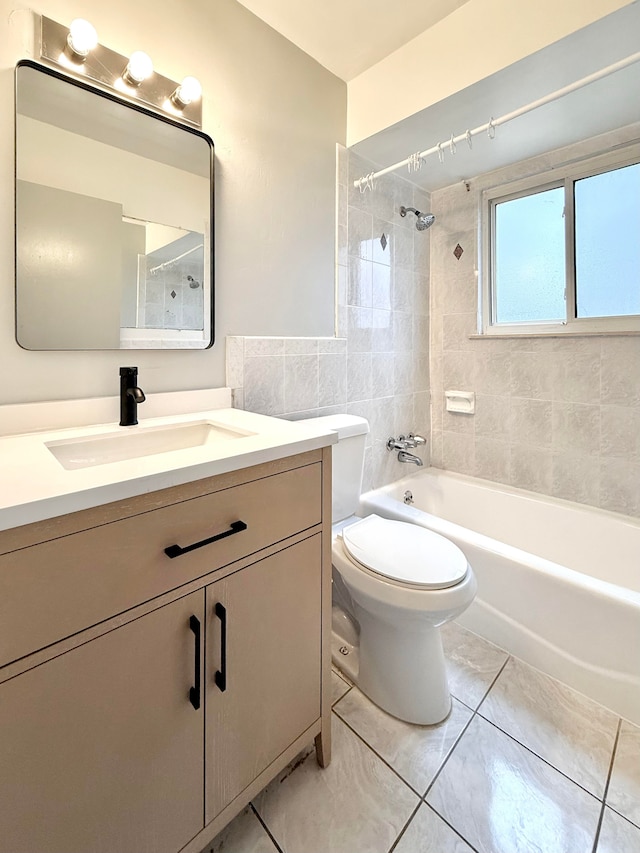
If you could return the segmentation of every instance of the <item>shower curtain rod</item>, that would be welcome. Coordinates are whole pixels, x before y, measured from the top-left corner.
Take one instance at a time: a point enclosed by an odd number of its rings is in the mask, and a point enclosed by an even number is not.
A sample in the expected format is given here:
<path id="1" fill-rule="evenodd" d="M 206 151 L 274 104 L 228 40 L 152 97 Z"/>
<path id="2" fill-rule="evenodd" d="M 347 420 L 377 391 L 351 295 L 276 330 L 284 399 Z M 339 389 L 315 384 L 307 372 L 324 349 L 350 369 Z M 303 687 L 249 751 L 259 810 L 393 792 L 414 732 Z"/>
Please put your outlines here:
<path id="1" fill-rule="evenodd" d="M 433 154 L 438 154 L 442 162 L 444 157 L 444 150 L 447 145 L 454 154 L 457 143 L 467 141 L 470 146 L 472 137 L 487 131 L 492 139 L 495 128 L 562 97 L 633 64 L 640 61 L 640 52 L 637 52 L 608 66 L 582 78 L 539 99 L 497 118 L 492 118 L 487 122 L 475 128 L 441 142 L 423 151 L 413 154 L 401 161 L 380 170 L 372 172 L 360 178 L 353 181 L 353 186 L 362 189 L 371 188 L 375 179 L 398 169 L 406 165 L 416 170 L 421 167 L 420 161 Z"/>
<path id="2" fill-rule="evenodd" d="M 163 269 L 167 266 L 174 263 L 183 258 L 189 254 L 201 248 L 203 248 L 203 244 L 198 244 L 179 255 L 174 258 L 160 264 L 150 269 L 149 271 L 151 274 L 155 273 L 158 269 Z"/>

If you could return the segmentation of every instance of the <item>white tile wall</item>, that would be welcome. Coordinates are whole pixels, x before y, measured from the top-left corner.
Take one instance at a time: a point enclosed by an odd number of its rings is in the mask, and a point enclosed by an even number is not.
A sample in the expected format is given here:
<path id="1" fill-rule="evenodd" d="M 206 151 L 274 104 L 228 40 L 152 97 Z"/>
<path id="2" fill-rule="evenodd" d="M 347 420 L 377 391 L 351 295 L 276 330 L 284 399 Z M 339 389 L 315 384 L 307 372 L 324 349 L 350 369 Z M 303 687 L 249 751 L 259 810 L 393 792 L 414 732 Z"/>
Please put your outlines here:
<path id="1" fill-rule="evenodd" d="M 640 517 L 640 337 L 606 336 L 563 339 L 540 338 L 473 340 L 468 337 L 477 331 L 478 269 L 478 215 L 481 190 L 589 153 L 638 137 L 639 125 L 472 180 L 470 193 L 460 184 L 432 193 L 432 209 L 438 218 L 431 232 L 431 322 L 432 464 L 457 471 Z M 452 415 L 444 411 L 444 390 L 448 388 L 476 391 L 476 415 Z M 458 242 L 465 249 L 460 261 L 452 254 Z"/>
<path id="2" fill-rule="evenodd" d="M 352 179 L 372 170 L 373 165 L 340 148 L 338 155 L 338 210 L 336 282 L 337 338 L 277 338 L 227 337 L 227 382 L 234 390 L 234 404 L 253 411 L 292 418 L 347 412 L 367 417 L 372 431 L 367 445 L 364 488 L 372 488 L 401 477 L 408 469 L 385 449 L 388 436 L 414 431 L 430 436 L 429 371 L 429 232 L 417 232 L 411 219 L 402 220 L 397 209 L 402 204 L 429 210 L 429 197 L 399 176 L 385 176 L 374 191 L 362 194 L 351 186 Z M 428 445 L 419 453 L 428 465 Z M 382 233 L 388 240 L 385 248 L 380 241 Z"/>

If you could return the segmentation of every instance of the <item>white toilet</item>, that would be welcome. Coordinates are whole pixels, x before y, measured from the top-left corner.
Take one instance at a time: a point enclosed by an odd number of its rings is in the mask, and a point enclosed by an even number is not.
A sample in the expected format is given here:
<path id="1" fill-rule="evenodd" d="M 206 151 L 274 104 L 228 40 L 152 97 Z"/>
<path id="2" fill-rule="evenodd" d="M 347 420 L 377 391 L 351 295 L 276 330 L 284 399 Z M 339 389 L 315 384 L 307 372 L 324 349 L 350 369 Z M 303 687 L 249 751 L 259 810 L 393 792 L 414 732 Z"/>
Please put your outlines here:
<path id="1" fill-rule="evenodd" d="M 323 422 L 338 433 L 338 444 L 333 445 L 333 661 L 377 705 L 395 717 L 416 724 L 435 724 L 448 716 L 451 706 L 439 627 L 461 613 L 471 604 L 477 589 L 476 579 L 461 550 L 446 538 L 414 524 L 380 518 L 374 514 L 361 519 L 354 515 L 359 506 L 365 443 L 368 425 L 365 419 L 347 415 L 324 417 Z"/>

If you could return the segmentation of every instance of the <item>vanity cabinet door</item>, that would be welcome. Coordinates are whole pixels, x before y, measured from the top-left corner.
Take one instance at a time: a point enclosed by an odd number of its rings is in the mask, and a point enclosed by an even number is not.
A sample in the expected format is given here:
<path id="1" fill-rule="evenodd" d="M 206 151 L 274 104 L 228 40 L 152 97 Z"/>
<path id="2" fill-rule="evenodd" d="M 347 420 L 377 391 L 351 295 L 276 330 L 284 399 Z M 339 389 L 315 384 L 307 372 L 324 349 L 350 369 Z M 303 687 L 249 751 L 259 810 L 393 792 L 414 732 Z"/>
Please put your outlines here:
<path id="1" fill-rule="evenodd" d="M 197 711 L 190 702 L 190 688 L 195 686 L 196 632 L 204 621 L 204 590 L 197 591 L 0 684 L 0 848 L 3 853 L 175 853 L 203 827 L 203 774 L 204 702 Z"/>
<path id="2" fill-rule="evenodd" d="M 206 724 L 205 777 L 206 823 L 210 821 L 227 805 L 320 716 L 321 654 L 321 538 L 318 534 L 258 562 L 207 587 Z"/>

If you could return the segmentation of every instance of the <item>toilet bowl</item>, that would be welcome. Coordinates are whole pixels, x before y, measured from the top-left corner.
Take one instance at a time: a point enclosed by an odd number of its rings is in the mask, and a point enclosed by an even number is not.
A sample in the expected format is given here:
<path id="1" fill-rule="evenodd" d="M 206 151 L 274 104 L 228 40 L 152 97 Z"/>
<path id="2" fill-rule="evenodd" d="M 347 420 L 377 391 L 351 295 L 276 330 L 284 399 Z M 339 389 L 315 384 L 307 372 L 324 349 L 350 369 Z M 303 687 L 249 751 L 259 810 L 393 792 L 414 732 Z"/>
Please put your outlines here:
<path id="1" fill-rule="evenodd" d="M 477 589 L 475 577 L 460 549 L 443 537 L 416 525 L 384 519 L 371 515 L 343 527 L 334 537 L 332 551 L 333 566 L 348 592 L 348 600 L 335 605 L 334 624 L 338 649 L 334 661 L 339 668 L 344 668 L 366 695 L 383 710 L 405 721 L 425 725 L 440 722 L 449 714 L 451 704 L 439 627 L 464 611 L 473 600 Z M 348 644 L 351 658 L 347 669 L 344 651 L 345 617 L 351 619 L 357 641 Z"/>
<path id="2" fill-rule="evenodd" d="M 333 575 L 333 621 L 332 654 L 334 662 L 374 703 L 393 716 L 408 722 L 424 725 L 435 724 L 446 718 L 452 708 L 439 627 L 463 612 L 472 603 L 477 588 L 475 576 L 462 551 L 446 538 L 419 526 L 370 515 L 364 518 L 357 518 L 368 423 L 364 418 L 338 414 L 323 419 L 324 424 L 338 433 L 338 443 L 333 446 L 333 534 L 332 553 Z"/>

